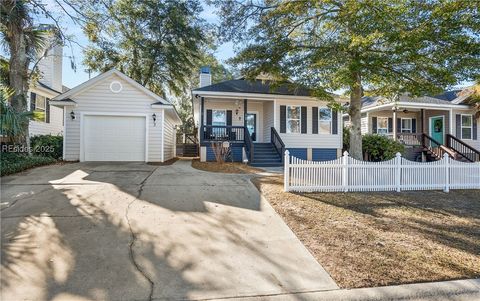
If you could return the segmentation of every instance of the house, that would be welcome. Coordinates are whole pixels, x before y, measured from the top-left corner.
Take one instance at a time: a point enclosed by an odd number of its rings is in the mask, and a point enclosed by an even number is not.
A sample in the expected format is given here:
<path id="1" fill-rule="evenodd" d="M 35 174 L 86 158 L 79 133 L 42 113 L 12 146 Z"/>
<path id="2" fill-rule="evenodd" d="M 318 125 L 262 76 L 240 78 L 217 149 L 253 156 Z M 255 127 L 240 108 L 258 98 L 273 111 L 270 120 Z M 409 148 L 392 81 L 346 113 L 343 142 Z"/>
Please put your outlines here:
<path id="1" fill-rule="evenodd" d="M 29 121 L 29 136 L 44 135 L 63 135 L 64 119 L 63 108 L 50 106 L 49 100 L 68 90 L 62 83 L 63 46 L 59 43 L 52 43 L 52 47 L 47 51 L 45 56 L 39 61 L 37 66 L 39 71 L 40 77 L 36 82 L 32 84 L 28 92 L 27 99 L 27 105 L 34 114 L 34 118 Z"/>
<path id="2" fill-rule="evenodd" d="M 163 162 L 175 157 L 176 126 L 180 125 L 181 121 L 173 105 L 119 71 L 113 69 L 89 80 L 50 100 L 50 105 L 63 109 L 65 124 L 64 136 L 63 159 L 69 161 L 124 161 Z"/>
<path id="3" fill-rule="evenodd" d="M 412 160 L 424 161 L 430 159 L 434 160 L 439 159 L 445 152 L 457 159 L 462 159 L 466 161 L 480 161 L 480 146 L 478 122 L 480 117 L 472 106 L 468 104 L 468 100 L 471 95 L 471 88 L 461 90 L 447 91 L 439 95 L 434 96 L 412 97 L 405 95 L 400 96 L 396 101 L 382 97 L 363 97 L 362 104 L 361 130 L 363 134 L 376 134 L 385 135 L 404 144 L 407 148 L 406 157 Z M 346 127 L 350 122 L 348 115 L 343 116 Z"/>
<path id="4" fill-rule="evenodd" d="M 255 166 L 281 166 L 285 149 L 289 150 L 291 155 L 304 159 L 313 160 L 328 160 L 337 158 L 341 155 L 342 143 L 342 119 L 338 117 L 338 112 L 332 110 L 327 106 L 327 102 L 320 101 L 312 95 L 310 90 L 287 82 L 281 83 L 275 82 L 265 77 L 260 77 L 252 81 L 242 78 L 211 84 L 210 68 L 202 68 L 200 75 L 200 87 L 192 90 L 195 122 L 198 126 L 198 135 L 200 146 L 200 161 L 213 161 L 215 157 L 211 142 L 220 141 L 230 143 L 233 161 L 246 161 Z M 337 96 L 337 101 L 344 101 Z"/>

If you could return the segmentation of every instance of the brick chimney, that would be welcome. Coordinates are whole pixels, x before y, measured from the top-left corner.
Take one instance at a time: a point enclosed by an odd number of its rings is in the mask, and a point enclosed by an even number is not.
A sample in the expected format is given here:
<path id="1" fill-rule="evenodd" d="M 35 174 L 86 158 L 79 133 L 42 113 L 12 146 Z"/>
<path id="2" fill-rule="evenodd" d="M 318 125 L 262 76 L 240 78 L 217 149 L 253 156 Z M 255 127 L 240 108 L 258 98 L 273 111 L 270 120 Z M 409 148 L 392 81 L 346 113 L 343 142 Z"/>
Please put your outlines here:
<path id="1" fill-rule="evenodd" d="M 208 86 L 212 84 L 212 80 L 211 75 L 210 68 L 209 66 L 205 66 L 200 68 L 200 88 L 203 87 Z"/>

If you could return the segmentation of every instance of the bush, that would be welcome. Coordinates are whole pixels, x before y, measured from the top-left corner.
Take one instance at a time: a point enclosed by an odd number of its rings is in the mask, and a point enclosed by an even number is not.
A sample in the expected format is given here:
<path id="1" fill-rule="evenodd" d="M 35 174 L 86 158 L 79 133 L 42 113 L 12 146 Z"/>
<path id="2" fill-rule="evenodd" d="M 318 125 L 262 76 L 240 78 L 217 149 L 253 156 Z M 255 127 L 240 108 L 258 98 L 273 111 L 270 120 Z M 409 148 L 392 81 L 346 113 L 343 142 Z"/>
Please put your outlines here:
<path id="1" fill-rule="evenodd" d="M 2 176 L 15 173 L 34 167 L 51 164 L 56 162 L 56 160 L 52 158 L 48 157 L 34 156 L 29 156 L 24 154 L 14 153 L 0 153 L 0 176 Z"/>
<path id="2" fill-rule="evenodd" d="M 56 159 L 61 159 L 63 154 L 63 137 L 61 136 L 45 135 L 33 136 L 30 141 L 32 149 L 32 155 L 37 156 L 48 157 Z"/>
<path id="3" fill-rule="evenodd" d="M 400 143 L 391 139 L 386 136 L 374 134 L 368 134 L 363 136 L 362 143 L 363 152 L 366 154 L 370 161 L 383 161 L 388 160 L 394 158 L 397 152 L 404 153 L 404 146 Z"/>

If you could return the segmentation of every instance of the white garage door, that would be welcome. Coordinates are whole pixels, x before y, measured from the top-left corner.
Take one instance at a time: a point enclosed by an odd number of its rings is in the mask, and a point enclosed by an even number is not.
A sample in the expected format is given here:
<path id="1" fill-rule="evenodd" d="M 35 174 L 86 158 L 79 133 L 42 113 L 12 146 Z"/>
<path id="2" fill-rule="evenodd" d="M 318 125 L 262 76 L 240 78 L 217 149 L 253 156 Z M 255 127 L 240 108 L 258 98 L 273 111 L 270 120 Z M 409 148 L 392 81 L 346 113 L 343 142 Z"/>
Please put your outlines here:
<path id="1" fill-rule="evenodd" d="M 84 129 L 84 137 L 83 141 L 84 157 L 84 161 L 145 161 L 145 149 L 146 145 L 145 140 L 146 131 L 145 124 L 145 117 L 141 116 L 105 116 L 85 115 L 83 123 Z"/>

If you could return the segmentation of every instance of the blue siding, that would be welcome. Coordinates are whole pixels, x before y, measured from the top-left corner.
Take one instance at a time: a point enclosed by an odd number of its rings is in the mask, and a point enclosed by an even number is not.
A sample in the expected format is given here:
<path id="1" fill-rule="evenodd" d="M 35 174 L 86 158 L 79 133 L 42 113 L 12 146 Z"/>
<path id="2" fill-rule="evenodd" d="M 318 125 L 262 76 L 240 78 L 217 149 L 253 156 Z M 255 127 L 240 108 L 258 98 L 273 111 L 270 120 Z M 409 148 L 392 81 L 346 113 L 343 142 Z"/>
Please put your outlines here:
<path id="1" fill-rule="evenodd" d="M 337 149 L 331 148 L 316 148 L 312 149 L 312 160 L 315 161 L 327 161 L 337 159 Z"/>
<path id="2" fill-rule="evenodd" d="M 292 156 L 296 157 L 300 159 L 307 160 L 307 148 L 288 148 L 288 150 L 290 154 L 290 156 Z"/>
<path id="3" fill-rule="evenodd" d="M 232 148 L 233 160 L 236 162 L 242 162 L 242 146 L 232 146 Z M 215 156 L 213 150 L 211 146 L 207 146 L 206 149 L 207 157 L 207 161 L 215 161 Z"/>

